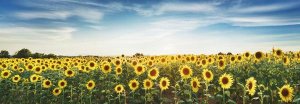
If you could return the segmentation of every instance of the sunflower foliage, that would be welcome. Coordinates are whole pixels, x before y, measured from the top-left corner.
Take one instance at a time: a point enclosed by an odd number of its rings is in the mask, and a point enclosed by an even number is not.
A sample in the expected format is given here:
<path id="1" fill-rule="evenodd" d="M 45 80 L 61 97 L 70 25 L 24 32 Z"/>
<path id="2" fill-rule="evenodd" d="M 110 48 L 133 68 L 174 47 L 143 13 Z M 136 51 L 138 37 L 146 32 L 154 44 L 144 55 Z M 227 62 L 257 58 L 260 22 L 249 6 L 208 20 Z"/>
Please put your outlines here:
<path id="1" fill-rule="evenodd" d="M 54 59 L 12 58 L 0 58 L 0 99 L 1 103 L 22 103 L 26 104 L 39 103 L 90 103 L 113 104 L 117 103 L 121 104 L 160 103 L 172 104 L 183 103 L 204 104 L 235 103 L 243 104 L 254 103 L 258 103 L 262 104 L 267 103 L 300 103 L 300 76 L 300 52 L 285 52 L 280 49 L 274 49 L 269 52 L 262 52 L 260 51 L 252 53 L 248 52 L 235 54 L 213 54 L 209 55 L 199 54 L 148 56 L 130 57 L 130 56 L 102 57 L 63 57 Z"/>

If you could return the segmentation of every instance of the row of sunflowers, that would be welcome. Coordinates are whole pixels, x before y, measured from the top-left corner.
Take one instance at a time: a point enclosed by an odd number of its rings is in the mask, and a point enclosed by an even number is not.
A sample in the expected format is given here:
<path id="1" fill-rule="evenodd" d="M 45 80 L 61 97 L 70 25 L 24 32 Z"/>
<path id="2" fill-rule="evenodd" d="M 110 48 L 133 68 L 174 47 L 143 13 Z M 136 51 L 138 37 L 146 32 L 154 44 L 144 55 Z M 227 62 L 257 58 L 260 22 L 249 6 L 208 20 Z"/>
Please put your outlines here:
<path id="1" fill-rule="evenodd" d="M 253 53 L 247 52 L 233 55 L 229 54 L 202 55 L 171 55 L 131 57 L 127 56 L 105 57 L 64 57 L 56 59 L 37 59 L 27 58 L 29 59 L 20 58 L 0 59 L 0 70 L 1 74 L 0 83 L 0 99 L 1 103 L 78 103 L 97 103 L 110 104 L 121 103 L 126 104 L 145 103 L 165 103 L 169 104 L 188 103 L 224 103 L 248 103 L 300 103 L 300 52 L 285 52 L 279 49 L 274 49 L 270 52 L 264 53 L 260 51 Z"/>

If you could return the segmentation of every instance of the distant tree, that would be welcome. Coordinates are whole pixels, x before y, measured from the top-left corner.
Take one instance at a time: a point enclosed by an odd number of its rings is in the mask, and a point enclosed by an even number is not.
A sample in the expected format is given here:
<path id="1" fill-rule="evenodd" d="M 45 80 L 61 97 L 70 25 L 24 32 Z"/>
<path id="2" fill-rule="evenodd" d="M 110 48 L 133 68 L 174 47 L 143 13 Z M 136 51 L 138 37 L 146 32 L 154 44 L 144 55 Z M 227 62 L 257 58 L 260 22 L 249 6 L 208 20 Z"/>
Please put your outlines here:
<path id="1" fill-rule="evenodd" d="M 44 58 L 45 56 L 45 54 L 41 53 L 36 53 L 32 54 L 32 57 L 35 58 Z"/>
<path id="2" fill-rule="evenodd" d="M 16 53 L 14 56 L 16 58 L 27 58 L 31 57 L 31 51 L 28 49 L 22 48 L 24 49 L 22 49 L 17 52 Z"/>
<path id="3" fill-rule="evenodd" d="M 5 50 L 1 50 L 0 54 L 0 58 L 9 58 L 10 57 L 9 52 Z"/>
<path id="4" fill-rule="evenodd" d="M 228 52 L 227 55 L 234 55 L 230 52 Z"/>
<path id="5" fill-rule="evenodd" d="M 45 58 L 56 58 L 58 57 L 54 54 L 48 54 L 43 57 Z"/>

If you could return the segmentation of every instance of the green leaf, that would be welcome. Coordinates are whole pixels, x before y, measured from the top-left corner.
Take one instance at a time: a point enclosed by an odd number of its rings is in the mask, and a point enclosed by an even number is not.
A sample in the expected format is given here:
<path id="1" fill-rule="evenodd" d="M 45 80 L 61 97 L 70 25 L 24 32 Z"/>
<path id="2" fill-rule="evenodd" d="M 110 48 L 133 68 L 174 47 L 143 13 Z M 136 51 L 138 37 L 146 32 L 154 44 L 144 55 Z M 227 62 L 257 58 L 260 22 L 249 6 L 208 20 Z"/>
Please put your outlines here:
<path id="1" fill-rule="evenodd" d="M 236 104 L 236 102 L 230 99 L 227 101 L 229 104 Z"/>
<path id="2" fill-rule="evenodd" d="M 293 103 L 298 102 L 300 101 L 300 97 L 298 98 L 293 100 Z"/>
<path id="3" fill-rule="evenodd" d="M 186 95 L 190 94 L 190 91 L 189 90 L 184 90 L 184 94 L 188 94 Z"/>

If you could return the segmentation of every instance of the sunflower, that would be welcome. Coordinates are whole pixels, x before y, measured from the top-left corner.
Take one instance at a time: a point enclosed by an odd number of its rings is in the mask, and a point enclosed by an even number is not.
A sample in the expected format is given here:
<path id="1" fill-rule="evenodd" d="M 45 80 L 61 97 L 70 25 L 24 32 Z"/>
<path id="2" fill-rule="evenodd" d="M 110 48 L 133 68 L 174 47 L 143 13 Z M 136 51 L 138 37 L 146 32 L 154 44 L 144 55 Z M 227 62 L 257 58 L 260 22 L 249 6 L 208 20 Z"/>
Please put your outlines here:
<path id="1" fill-rule="evenodd" d="M 208 82 L 212 81 L 214 76 L 212 72 L 210 70 L 206 69 L 204 69 L 202 73 L 204 80 Z"/>
<path id="2" fill-rule="evenodd" d="M 67 86 L 67 81 L 63 79 L 59 81 L 58 84 L 59 88 L 63 89 L 64 88 Z"/>
<path id="3" fill-rule="evenodd" d="M 259 51 L 255 53 L 254 56 L 256 60 L 260 60 L 264 57 L 264 53 L 260 51 Z"/>
<path id="4" fill-rule="evenodd" d="M 18 72 L 23 73 L 24 71 L 24 69 L 23 68 L 19 68 L 18 71 Z"/>
<path id="5" fill-rule="evenodd" d="M 93 61 L 89 61 L 87 64 L 88 67 L 92 70 L 96 69 L 97 65 L 97 63 Z"/>
<path id="6" fill-rule="evenodd" d="M 30 82 L 34 83 L 38 81 L 38 78 L 39 76 L 35 74 L 32 74 L 30 77 Z"/>
<path id="7" fill-rule="evenodd" d="M 256 88 L 256 83 L 257 81 L 253 78 L 255 77 L 251 77 L 247 79 L 246 82 L 246 88 L 249 93 L 249 95 L 253 96 L 255 94 Z"/>
<path id="8" fill-rule="evenodd" d="M 147 90 L 151 89 L 153 86 L 153 81 L 149 79 L 145 79 L 143 82 L 144 89 Z"/>
<path id="9" fill-rule="evenodd" d="M 136 75 L 140 75 L 145 72 L 145 66 L 140 64 L 139 64 L 135 66 L 134 71 L 136 74 Z"/>
<path id="10" fill-rule="evenodd" d="M 223 60 L 219 60 L 218 63 L 218 69 L 222 69 L 221 70 L 225 69 L 226 65 L 225 61 Z"/>
<path id="11" fill-rule="evenodd" d="M 122 67 L 118 66 L 115 68 L 115 72 L 117 76 L 118 75 L 122 74 Z"/>
<path id="12" fill-rule="evenodd" d="M 41 67 L 39 66 L 35 66 L 33 69 L 36 74 L 40 74 L 42 71 Z"/>
<path id="13" fill-rule="evenodd" d="M 233 79 L 231 75 L 225 73 L 225 74 L 222 75 L 219 79 L 219 83 L 223 89 L 229 89 L 232 85 L 234 80 Z"/>
<path id="14" fill-rule="evenodd" d="M 170 80 L 166 77 L 162 77 L 159 82 L 159 86 L 161 90 L 162 91 L 167 90 L 170 85 Z"/>
<path id="15" fill-rule="evenodd" d="M 244 58 L 247 59 L 249 59 L 251 55 L 250 52 L 245 52 L 244 54 Z"/>
<path id="16" fill-rule="evenodd" d="M 206 59 L 202 59 L 201 62 L 202 67 L 205 68 L 207 67 L 208 63 Z"/>
<path id="17" fill-rule="evenodd" d="M 88 90 L 92 90 L 95 86 L 95 82 L 92 80 L 91 80 L 87 82 L 86 87 Z"/>
<path id="18" fill-rule="evenodd" d="M 29 63 L 26 67 L 27 70 L 32 70 L 34 67 L 34 65 L 30 64 Z"/>
<path id="19" fill-rule="evenodd" d="M 1 77 L 4 79 L 8 78 L 11 74 L 12 73 L 8 70 L 3 70 L 1 73 Z"/>
<path id="20" fill-rule="evenodd" d="M 160 75 L 159 74 L 158 68 L 153 68 L 149 70 L 148 73 L 148 77 L 153 80 L 158 79 L 156 78 Z"/>
<path id="21" fill-rule="evenodd" d="M 106 63 L 102 65 L 101 68 L 102 72 L 105 74 L 112 72 L 111 71 L 111 65 L 108 63 Z"/>
<path id="22" fill-rule="evenodd" d="M 128 85 L 131 90 L 134 91 L 139 87 L 139 83 L 135 78 L 134 80 L 130 80 Z"/>
<path id="23" fill-rule="evenodd" d="M 64 71 L 65 76 L 68 77 L 72 77 L 76 74 L 75 73 L 73 70 L 69 69 L 68 69 Z"/>
<path id="24" fill-rule="evenodd" d="M 45 88 L 50 88 L 52 86 L 52 82 L 50 80 L 46 79 L 47 80 L 43 80 L 42 87 Z"/>
<path id="25" fill-rule="evenodd" d="M 52 92 L 52 94 L 55 96 L 57 96 L 63 91 L 59 88 L 54 88 Z"/>
<path id="26" fill-rule="evenodd" d="M 289 65 L 290 63 L 290 59 L 287 57 L 283 57 L 283 64 L 285 65 Z"/>
<path id="27" fill-rule="evenodd" d="M 186 65 L 185 65 L 181 67 L 179 71 L 180 71 L 180 76 L 181 74 L 182 79 L 186 79 L 190 78 L 193 73 L 192 69 L 188 66 Z"/>
<path id="28" fill-rule="evenodd" d="M 19 75 L 15 75 L 12 77 L 12 81 L 15 83 L 18 83 L 20 81 L 21 77 Z"/>
<path id="29" fill-rule="evenodd" d="M 294 89 L 291 87 L 289 86 L 291 85 L 284 85 L 284 86 L 280 88 L 278 93 L 282 101 L 287 102 L 291 102 L 293 98 L 294 95 L 293 94 Z"/>
<path id="30" fill-rule="evenodd" d="M 276 49 L 274 53 L 276 57 L 282 57 L 283 55 L 283 53 L 281 49 L 277 49 L 277 51 Z"/>
<path id="31" fill-rule="evenodd" d="M 114 88 L 117 94 L 118 93 L 119 94 L 123 92 L 124 90 L 124 89 L 123 85 L 119 84 L 116 86 L 114 87 L 116 88 Z"/>
<path id="32" fill-rule="evenodd" d="M 121 66 L 122 64 L 121 60 L 117 59 L 114 61 L 114 65 L 117 66 Z"/>
<path id="33" fill-rule="evenodd" d="M 192 89 L 193 92 L 198 92 L 200 86 L 200 82 L 199 82 L 198 78 L 192 78 L 192 80 L 190 82 Z"/>

